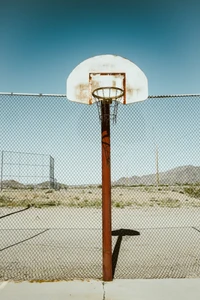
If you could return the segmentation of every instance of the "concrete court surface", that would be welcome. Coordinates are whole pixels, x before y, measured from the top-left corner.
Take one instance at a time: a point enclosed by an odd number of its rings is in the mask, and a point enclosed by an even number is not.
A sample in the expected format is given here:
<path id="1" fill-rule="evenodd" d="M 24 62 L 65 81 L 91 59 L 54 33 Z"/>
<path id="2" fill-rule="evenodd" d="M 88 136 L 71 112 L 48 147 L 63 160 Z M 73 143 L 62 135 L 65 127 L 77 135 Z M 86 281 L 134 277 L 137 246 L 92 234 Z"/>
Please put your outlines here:
<path id="1" fill-rule="evenodd" d="M 32 283 L 24 282 L 20 283 L 4 282 L 0 284 L 0 300 L 36 300 L 34 299 L 42 300 L 65 300 L 69 299 L 80 300 L 155 300 L 200 300 L 200 279 L 161 279 L 159 280 L 115 280 L 112 282 L 90 281 L 71 281 L 65 282 L 43 283 Z"/>
<path id="2" fill-rule="evenodd" d="M 0 252 L 0 280 L 60 280 L 88 278 L 102 279 L 102 252 L 101 229 L 101 209 L 93 209 L 59 208 L 34 209 L 2 219 L 0 223 L 0 249 L 5 249 Z M 124 236 L 120 248 L 115 273 L 115 278 L 124 279 L 189 278 L 200 278 L 200 208 L 149 209 L 113 209 L 113 231 L 122 228 L 140 231 L 140 236 Z M 113 235 L 113 251 L 118 237 Z M 9 211 L 1 209 L 2 215 Z"/>

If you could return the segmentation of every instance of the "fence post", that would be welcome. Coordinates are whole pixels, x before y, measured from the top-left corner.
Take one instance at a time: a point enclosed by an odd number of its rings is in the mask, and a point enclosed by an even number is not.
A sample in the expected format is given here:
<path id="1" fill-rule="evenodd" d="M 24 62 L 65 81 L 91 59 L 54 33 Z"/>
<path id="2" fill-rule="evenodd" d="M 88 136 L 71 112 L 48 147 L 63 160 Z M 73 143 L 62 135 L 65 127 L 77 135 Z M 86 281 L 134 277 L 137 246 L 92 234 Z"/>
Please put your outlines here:
<path id="1" fill-rule="evenodd" d="M 1 159 L 1 192 L 3 189 L 3 152 L 2 150 Z"/>
<path id="2" fill-rule="evenodd" d="M 54 188 L 52 189 L 56 188 L 54 187 L 55 183 L 54 172 L 54 159 L 51 155 L 50 157 L 50 177 L 49 175 L 50 188 Z"/>

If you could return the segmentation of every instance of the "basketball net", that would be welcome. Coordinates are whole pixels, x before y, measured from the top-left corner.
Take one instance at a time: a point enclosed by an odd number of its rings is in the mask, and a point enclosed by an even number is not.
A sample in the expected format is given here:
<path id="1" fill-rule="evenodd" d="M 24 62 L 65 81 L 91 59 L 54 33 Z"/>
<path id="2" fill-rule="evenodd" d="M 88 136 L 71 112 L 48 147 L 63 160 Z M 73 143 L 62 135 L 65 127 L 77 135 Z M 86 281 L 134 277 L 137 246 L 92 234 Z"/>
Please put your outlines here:
<path id="1" fill-rule="evenodd" d="M 100 121 L 102 121 L 102 111 L 101 106 L 107 104 L 111 105 L 110 106 L 110 114 L 105 116 L 108 118 L 111 118 L 114 124 L 116 123 L 116 120 L 118 108 L 118 104 L 123 102 L 124 91 L 120 88 L 112 87 L 103 87 L 95 89 L 92 93 L 92 95 L 94 99 L 98 109 L 98 112 Z"/>

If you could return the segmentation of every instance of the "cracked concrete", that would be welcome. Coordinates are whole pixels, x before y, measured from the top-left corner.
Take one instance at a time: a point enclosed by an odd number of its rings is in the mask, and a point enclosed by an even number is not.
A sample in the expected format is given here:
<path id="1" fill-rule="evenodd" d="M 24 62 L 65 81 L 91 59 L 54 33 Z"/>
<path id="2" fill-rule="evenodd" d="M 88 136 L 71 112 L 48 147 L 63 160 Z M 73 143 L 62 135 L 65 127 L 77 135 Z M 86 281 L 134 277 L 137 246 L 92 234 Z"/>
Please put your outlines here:
<path id="1" fill-rule="evenodd" d="M 105 300 L 105 286 L 104 288 L 105 284 L 106 283 L 102 282 L 103 292 L 103 298 L 101 299 Z"/>
<path id="2" fill-rule="evenodd" d="M 186 300 L 190 299 L 195 300 L 199 300 L 200 290 L 200 279 L 168 279 L 146 280 L 120 280 L 122 279 L 111 282 L 105 282 L 92 280 L 82 281 L 77 280 L 65 282 L 57 282 L 35 283 L 23 282 L 19 283 L 9 282 L 4 282 L 0 283 L 0 300 L 25 300 L 27 299 L 32 300 L 38 299 L 39 300 L 64 300 L 68 299 L 77 300 L 133 300 Z"/>
<path id="3" fill-rule="evenodd" d="M 23 218 L 15 213 L 11 219 L 7 218 L 2 219 L 0 225 L 0 276 L 0 280 L 30 281 L 39 280 L 49 281 L 54 280 L 68 280 L 72 278 L 81 279 L 89 278 L 102 279 L 102 241 L 101 210 L 93 209 L 68 209 L 58 207 L 45 209 L 31 209 L 26 212 Z M 124 208 L 120 210 L 113 209 L 113 231 L 121 229 L 133 229 L 140 232 L 140 236 L 123 236 L 115 271 L 115 279 L 144 279 L 167 278 L 200 278 L 200 235 L 199 231 L 200 208 L 178 209 L 168 209 L 162 208 L 133 210 Z M 112 246 L 114 250 L 118 236 L 112 236 Z M 7 209 L 1 209 L 2 214 L 6 213 Z"/>

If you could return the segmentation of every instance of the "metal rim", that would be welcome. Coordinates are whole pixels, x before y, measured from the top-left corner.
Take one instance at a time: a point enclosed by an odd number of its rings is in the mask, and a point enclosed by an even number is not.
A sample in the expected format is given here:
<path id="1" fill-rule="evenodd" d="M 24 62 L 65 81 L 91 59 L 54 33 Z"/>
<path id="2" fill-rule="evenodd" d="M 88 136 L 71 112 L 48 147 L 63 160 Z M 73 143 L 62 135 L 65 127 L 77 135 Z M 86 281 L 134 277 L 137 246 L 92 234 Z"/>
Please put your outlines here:
<path id="1" fill-rule="evenodd" d="M 101 87 L 96 89 L 92 92 L 92 96 L 97 99 L 99 100 L 103 99 L 101 100 L 116 100 L 120 98 L 124 95 L 124 90 L 120 89 L 122 88 L 112 87 Z M 98 95 L 98 91 L 100 90 L 104 91 L 105 90 L 110 90 L 112 89 L 118 91 L 122 92 L 118 95 L 117 95 L 110 97 L 106 97 Z"/>

